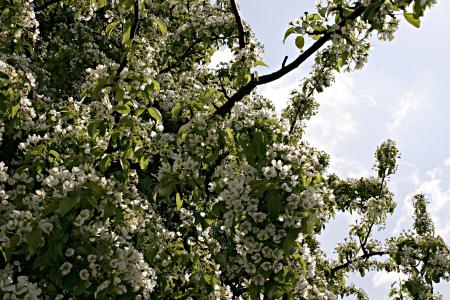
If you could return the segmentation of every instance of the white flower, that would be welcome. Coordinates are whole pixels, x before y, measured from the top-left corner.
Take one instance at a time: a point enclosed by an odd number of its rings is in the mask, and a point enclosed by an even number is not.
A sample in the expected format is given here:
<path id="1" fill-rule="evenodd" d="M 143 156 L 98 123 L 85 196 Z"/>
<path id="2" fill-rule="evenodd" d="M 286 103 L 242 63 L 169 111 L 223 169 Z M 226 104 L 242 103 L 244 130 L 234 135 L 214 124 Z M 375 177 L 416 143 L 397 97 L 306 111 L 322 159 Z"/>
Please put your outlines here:
<path id="1" fill-rule="evenodd" d="M 67 262 L 66 262 L 62 264 L 59 269 L 61 272 L 62 276 L 65 276 L 70 273 L 71 269 L 73 265 L 71 263 Z"/>
<path id="2" fill-rule="evenodd" d="M 79 277 L 80 275 L 81 280 L 88 280 L 88 279 L 90 275 L 88 270 L 84 269 L 79 272 Z"/>
<path id="3" fill-rule="evenodd" d="M 66 257 L 70 257 L 74 255 L 75 251 L 73 248 L 68 248 L 65 253 Z"/>

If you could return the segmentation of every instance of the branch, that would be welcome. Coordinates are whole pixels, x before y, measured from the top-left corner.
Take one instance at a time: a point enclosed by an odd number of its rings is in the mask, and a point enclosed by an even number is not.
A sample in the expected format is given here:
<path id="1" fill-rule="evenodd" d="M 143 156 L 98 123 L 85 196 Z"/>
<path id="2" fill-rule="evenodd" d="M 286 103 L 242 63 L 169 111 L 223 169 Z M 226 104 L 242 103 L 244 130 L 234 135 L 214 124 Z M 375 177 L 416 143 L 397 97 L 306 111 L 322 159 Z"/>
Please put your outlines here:
<path id="1" fill-rule="evenodd" d="M 213 114 L 215 115 L 223 117 L 230 112 L 236 102 L 241 101 L 246 96 L 250 94 L 256 86 L 266 84 L 279 79 L 298 67 L 307 59 L 324 45 L 331 37 L 331 33 L 327 32 L 318 40 L 301 54 L 293 61 L 289 64 L 274 72 L 273 73 L 261 76 L 257 79 L 254 78 L 240 89 L 222 106 Z M 365 11 L 365 7 L 361 5 L 357 8 L 345 19 L 338 23 L 338 27 L 344 26 L 347 21 L 354 20 L 358 17 Z"/>
<path id="2" fill-rule="evenodd" d="M 361 244 L 361 240 L 360 239 L 361 248 L 363 252 L 363 254 L 367 254 L 368 253 L 366 247 L 368 240 L 372 230 L 375 223 L 375 219 L 372 219 L 371 224 L 370 222 L 369 228 L 367 234 Z M 381 198 L 383 190 L 383 187 L 385 179 L 385 175 L 383 175 L 383 177 L 381 179 L 380 191 L 379 192 L 378 198 Z"/>
<path id="3" fill-rule="evenodd" d="M 381 251 L 377 251 L 373 252 L 370 252 L 363 255 L 353 260 L 349 261 L 346 262 L 346 263 L 339 265 L 335 267 L 330 270 L 331 274 L 332 275 L 333 275 L 340 270 L 344 269 L 350 266 L 351 264 L 356 262 L 360 260 L 366 260 L 374 256 L 381 256 L 389 254 L 387 253 L 389 252 Z"/>
<path id="4" fill-rule="evenodd" d="M 239 47 L 240 49 L 244 49 L 246 44 L 245 41 L 245 34 L 241 19 L 235 0 L 230 0 L 231 8 L 235 19 L 237 24 L 238 33 L 239 33 L 238 37 L 239 43 Z"/>

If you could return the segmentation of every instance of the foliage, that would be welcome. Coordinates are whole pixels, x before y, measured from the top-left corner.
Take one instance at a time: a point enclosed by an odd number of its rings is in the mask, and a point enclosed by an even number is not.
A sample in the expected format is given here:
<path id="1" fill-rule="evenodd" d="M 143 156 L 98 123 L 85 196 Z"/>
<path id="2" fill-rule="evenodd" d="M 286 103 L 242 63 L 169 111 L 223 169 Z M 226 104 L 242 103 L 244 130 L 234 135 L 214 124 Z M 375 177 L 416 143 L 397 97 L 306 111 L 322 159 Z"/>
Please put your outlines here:
<path id="1" fill-rule="evenodd" d="M 449 250 L 444 241 L 435 234 L 423 195 L 414 198 L 415 216 L 414 230 L 382 242 L 372 237 L 373 228 L 382 227 L 396 206 L 385 182 L 395 171 L 398 152 L 393 141 L 384 142 L 376 151 L 376 177 L 343 180 L 327 172 L 328 156 L 309 145 L 301 135 L 306 122 L 318 108 L 314 96 L 330 85 L 336 72 L 361 68 L 367 59 L 371 34 L 390 41 L 397 27 L 400 13 L 416 27 L 433 0 L 332 0 L 319 2 L 315 13 L 306 14 L 290 24 L 285 39 L 294 34 L 299 56 L 276 72 L 261 76 L 253 70 L 256 65 L 266 65 L 261 59 L 262 47 L 255 39 L 248 25 L 240 19 L 235 1 L 119 0 L 0 0 L 0 277 L 0 296 L 4 299 L 229 299 L 331 299 L 351 294 L 366 298 L 364 291 L 344 281 L 349 273 L 357 271 L 363 276 L 372 269 L 405 273 L 409 278 L 393 288 L 390 295 L 397 299 L 433 299 L 433 283 L 449 279 Z M 316 61 L 311 73 L 292 94 L 290 103 L 281 116 L 277 116 L 271 103 L 254 92 L 255 87 L 278 79 L 296 68 L 313 54 Z M 348 211 L 359 216 L 346 239 L 336 247 L 338 260 L 329 260 L 321 249 L 317 237 L 336 213 Z M 208 65 L 212 55 L 222 47 L 229 47 L 234 53 L 233 60 L 213 70 Z"/>

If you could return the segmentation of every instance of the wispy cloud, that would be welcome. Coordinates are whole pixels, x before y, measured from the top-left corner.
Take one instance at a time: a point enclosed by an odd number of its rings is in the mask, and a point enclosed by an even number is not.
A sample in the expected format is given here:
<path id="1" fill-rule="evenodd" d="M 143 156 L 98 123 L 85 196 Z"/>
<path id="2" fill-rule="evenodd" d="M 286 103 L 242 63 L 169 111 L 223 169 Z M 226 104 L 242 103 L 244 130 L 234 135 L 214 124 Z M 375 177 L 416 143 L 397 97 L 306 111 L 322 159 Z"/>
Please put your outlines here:
<path id="1" fill-rule="evenodd" d="M 408 278 L 407 277 L 407 276 L 401 273 L 394 273 L 396 272 L 389 273 L 384 271 L 380 271 L 382 272 L 375 273 L 373 277 L 372 278 L 372 282 L 375 287 L 388 286 L 389 286 L 394 282 Z"/>
<path id="2" fill-rule="evenodd" d="M 413 120 L 415 119 L 415 114 L 420 112 L 424 108 L 428 105 L 426 99 L 422 96 L 414 91 L 409 91 L 402 95 L 399 100 L 392 108 L 392 121 L 388 125 L 388 130 L 390 134 L 395 134 L 399 128 L 404 125 L 406 121 Z"/>
<path id="3" fill-rule="evenodd" d="M 413 180 L 416 186 L 413 192 L 408 195 L 402 203 L 401 209 L 401 215 L 393 232 L 397 234 L 402 230 L 408 228 L 412 225 L 412 219 L 411 217 L 413 213 L 412 200 L 413 195 L 421 193 L 425 194 L 430 203 L 429 204 L 428 210 L 435 224 L 437 234 L 441 236 L 446 240 L 450 240 L 450 219 L 448 216 L 448 207 L 450 207 L 450 183 L 447 181 L 450 176 L 450 169 L 445 167 L 448 159 L 447 158 L 441 166 L 435 167 L 422 174 L 415 174 Z"/>

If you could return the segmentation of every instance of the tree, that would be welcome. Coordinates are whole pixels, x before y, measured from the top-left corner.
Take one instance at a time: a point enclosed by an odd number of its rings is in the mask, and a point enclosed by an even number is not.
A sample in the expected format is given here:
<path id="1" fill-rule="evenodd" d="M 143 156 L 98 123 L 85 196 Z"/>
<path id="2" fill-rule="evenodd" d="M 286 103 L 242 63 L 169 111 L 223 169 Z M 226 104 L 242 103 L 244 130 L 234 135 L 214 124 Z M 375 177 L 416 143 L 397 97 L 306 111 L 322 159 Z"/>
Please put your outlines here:
<path id="1" fill-rule="evenodd" d="M 364 291 L 344 281 L 350 272 L 384 271 L 404 273 L 409 277 L 391 289 L 393 299 L 438 299 L 433 293 L 433 283 L 449 279 L 449 250 L 443 239 L 435 234 L 424 196 L 414 197 L 414 229 L 381 242 L 372 236 L 373 228 L 382 227 L 396 205 L 385 183 L 395 171 L 398 151 L 393 141 L 388 140 L 376 150 L 374 168 L 377 174 L 371 178 L 343 179 L 327 172 L 328 156 L 309 145 L 302 136 L 305 123 L 316 111 L 315 95 L 331 84 L 335 73 L 363 67 L 373 34 L 384 40 L 392 39 L 401 15 L 411 24 L 418 27 L 424 12 L 435 0 L 331 0 L 317 3 L 317 12 L 306 14 L 290 24 L 285 37 L 293 35 L 300 55 L 289 63 L 286 58 L 278 71 L 265 75 L 256 74 L 253 67 L 265 64 L 260 59 L 262 48 L 240 16 L 235 0 L 165 0 L 79 0 L 0 0 L 0 238 L 1 245 L 0 294 L 4 299 L 235 299 L 331 299 L 355 293 L 360 300 L 366 298 Z M 277 117 L 271 102 L 255 93 L 255 87 L 280 79 L 314 55 L 315 64 L 299 90 L 293 92 L 288 107 Z M 316 238 L 338 212 L 351 212 L 359 216 L 348 235 L 336 248 L 340 258 L 332 261 L 326 257 Z M 207 67 L 211 57 L 221 47 L 229 47 L 235 54 L 232 62 L 215 69 Z"/>

